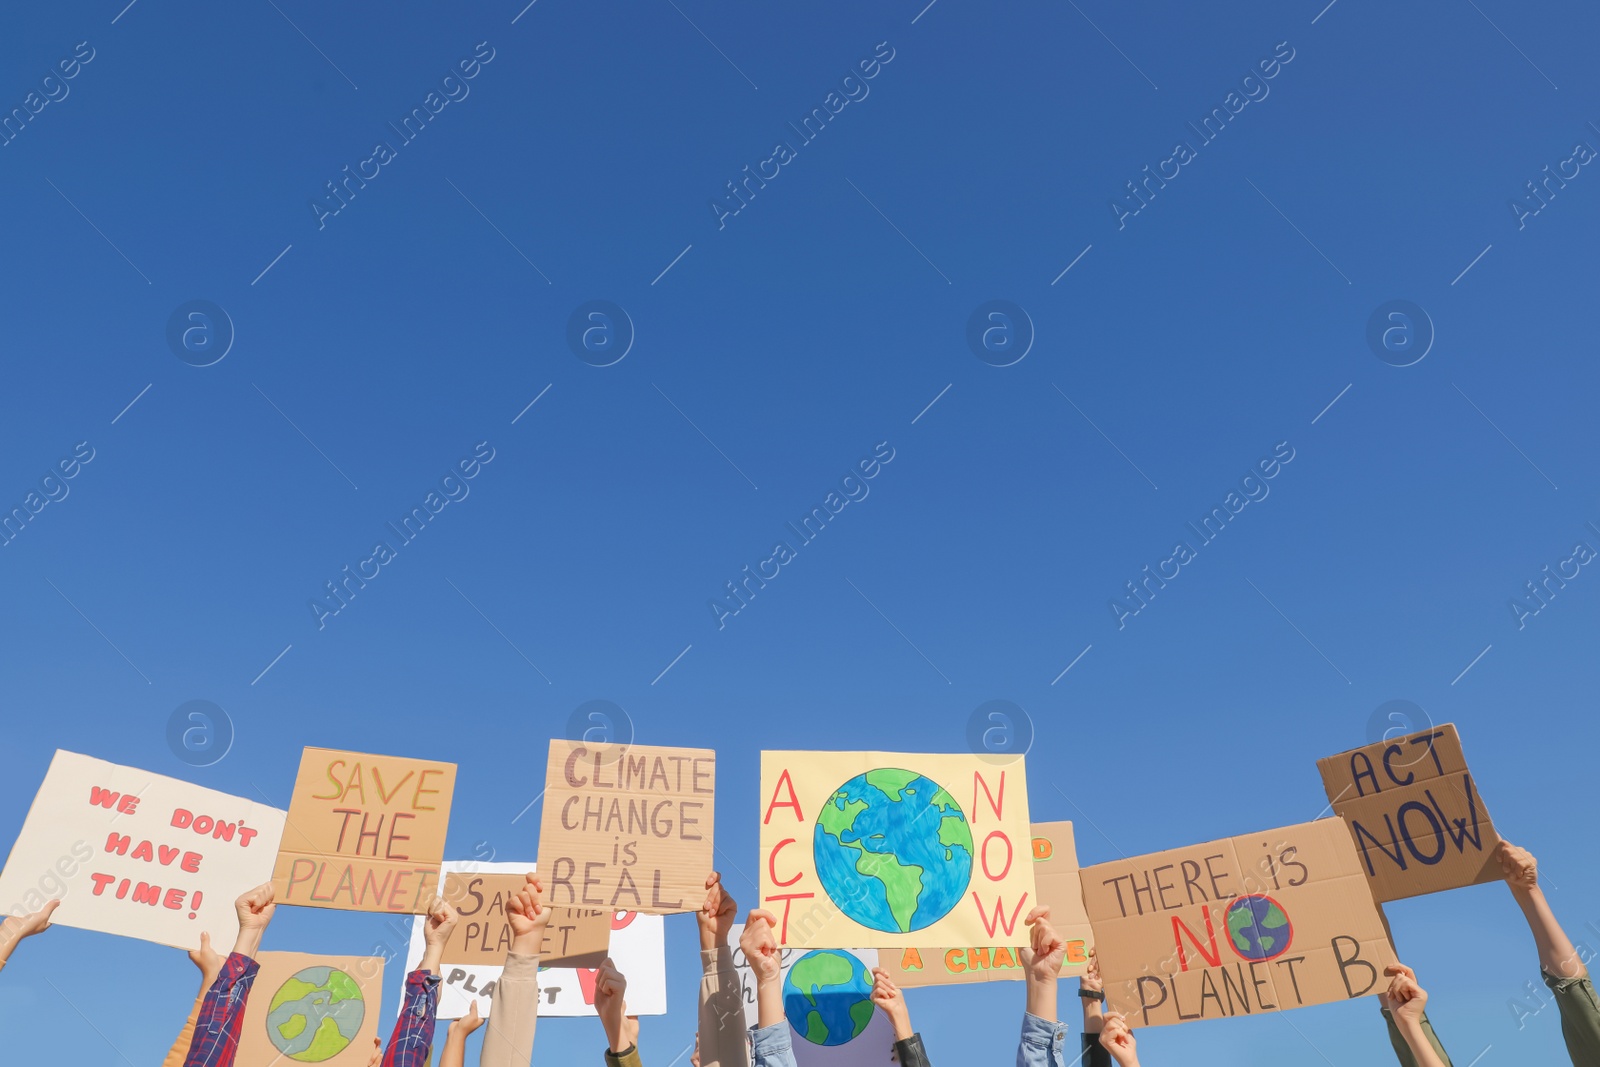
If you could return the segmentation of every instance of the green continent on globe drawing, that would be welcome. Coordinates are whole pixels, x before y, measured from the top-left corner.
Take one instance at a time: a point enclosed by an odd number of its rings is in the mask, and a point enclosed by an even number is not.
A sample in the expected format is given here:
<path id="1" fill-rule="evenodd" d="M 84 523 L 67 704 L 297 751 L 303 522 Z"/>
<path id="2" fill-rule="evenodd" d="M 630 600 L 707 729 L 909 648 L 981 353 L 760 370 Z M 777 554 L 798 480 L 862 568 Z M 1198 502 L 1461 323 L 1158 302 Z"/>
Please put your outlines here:
<path id="1" fill-rule="evenodd" d="M 854 870 L 882 884 L 893 923 L 900 932 L 909 932 L 925 887 L 926 867 L 898 857 L 892 845 L 881 851 L 868 850 L 863 839 L 845 840 L 845 834 L 853 830 L 860 814 L 871 807 L 867 801 L 850 797 L 845 790 L 837 791 L 818 815 L 817 827 L 843 848 L 855 851 Z M 935 786 L 932 796 L 923 801 L 910 786 L 919 780 L 928 781 L 919 773 L 897 768 L 879 768 L 867 771 L 861 778 L 894 803 L 921 802 L 927 806 L 913 817 L 914 821 L 929 813 L 939 815 L 936 837 L 944 862 L 957 860 L 956 850 L 961 850 L 969 863 L 973 845 L 970 828 L 955 799 L 942 787 Z M 883 834 L 870 834 L 867 839 L 882 844 Z"/>
<path id="2" fill-rule="evenodd" d="M 365 1003 L 360 987 L 348 974 L 334 967 L 308 967 L 284 982 L 272 998 L 266 1021 L 267 1035 L 274 1047 L 293 1060 L 301 1062 L 323 1062 L 342 1052 L 356 1036 L 365 1014 Z"/>

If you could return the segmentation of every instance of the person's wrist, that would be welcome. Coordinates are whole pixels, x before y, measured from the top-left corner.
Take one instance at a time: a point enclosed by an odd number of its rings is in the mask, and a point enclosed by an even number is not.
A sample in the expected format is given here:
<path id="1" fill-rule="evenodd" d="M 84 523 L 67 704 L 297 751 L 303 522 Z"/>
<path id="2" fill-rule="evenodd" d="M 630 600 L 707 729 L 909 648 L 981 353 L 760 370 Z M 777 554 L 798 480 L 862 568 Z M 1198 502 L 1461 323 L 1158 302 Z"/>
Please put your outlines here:
<path id="1" fill-rule="evenodd" d="M 521 955 L 537 955 L 542 953 L 545 930 L 541 929 L 528 933 L 515 934 L 511 944 L 510 951 Z"/>
<path id="2" fill-rule="evenodd" d="M 896 1041 L 902 1041 L 907 1040 L 915 1036 L 915 1032 L 911 1025 L 908 1017 L 897 1017 L 892 1020 L 894 1033 Z"/>
<path id="3" fill-rule="evenodd" d="M 236 940 L 233 952 L 253 959 L 261 946 L 263 930 L 242 928 Z"/>

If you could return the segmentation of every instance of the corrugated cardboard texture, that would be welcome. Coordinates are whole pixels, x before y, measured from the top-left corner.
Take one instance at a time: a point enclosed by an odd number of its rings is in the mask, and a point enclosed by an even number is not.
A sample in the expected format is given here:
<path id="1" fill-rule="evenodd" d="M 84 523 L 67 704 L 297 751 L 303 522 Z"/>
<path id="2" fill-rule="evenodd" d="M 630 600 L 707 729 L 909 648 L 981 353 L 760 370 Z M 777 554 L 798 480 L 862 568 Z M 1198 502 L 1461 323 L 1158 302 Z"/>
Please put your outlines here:
<path id="1" fill-rule="evenodd" d="M 384 962 L 380 957 L 323 956 L 284 952 L 263 952 L 256 955 L 259 967 L 247 1004 L 235 1062 L 238 1067 L 283 1067 L 299 1062 L 316 1062 L 325 1067 L 365 1067 L 370 1061 L 378 1031 Z M 287 991 L 275 1011 L 273 1006 L 285 984 L 309 968 L 332 968 L 346 977 L 327 980 L 319 972 Z M 359 989 L 359 997 L 348 996 L 352 985 Z M 303 1059 L 308 1050 L 318 1059 Z M 327 1058 L 322 1055 L 336 1048 L 340 1049 Z"/>
<path id="2" fill-rule="evenodd" d="M 698 910 L 705 898 L 705 882 L 713 868 L 715 754 L 712 750 L 642 746 L 596 746 L 560 739 L 551 741 L 538 852 L 538 864 L 550 901 L 558 906 L 664 914 Z"/>
<path id="3" fill-rule="evenodd" d="M 1088 955 L 1093 946 L 1093 932 L 1083 902 L 1072 822 L 1032 823 L 1033 867 L 1039 903 L 1050 906 L 1050 921 L 1067 946 L 1060 974 L 1067 976 L 1082 974 L 1088 965 Z M 907 988 L 931 985 L 958 984 L 998 980 L 1024 980 L 1021 946 L 1027 942 L 1025 929 L 1016 946 L 927 950 L 911 949 L 882 951 L 879 962 L 897 985 Z"/>
<path id="4" fill-rule="evenodd" d="M 1382 969 L 1396 960 L 1346 827 L 1334 818 L 1092 866 L 1081 871 L 1084 899 L 1094 930 L 1108 1008 L 1126 1013 L 1132 1026 L 1157 1025 L 1260 1013 L 1375 994 L 1387 986 Z"/>
<path id="5" fill-rule="evenodd" d="M 273 877 L 278 902 L 343 910 L 424 914 L 437 891 L 457 767 L 450 763 L 307 747 L 303 752 Z"/>
<path id="6" fill-rule="evenodd" d="M 443 965 L 502 965 L 514 938 L 505 911 L 505 902 L 526 885 L 524 874 L 445 873 L 443 896 L 457 911 L 460 919 L 444 949 Z M 553 908 L 540 956 L 541 967 L 598 967 L 607 955 L 613 913 L 605 910 Z"/>
<path id="7" fill-rule="evenodd" d="M 1502 873 L 1491 857 L 1499 838 L 1467 765 L 1454 724 L 1445 725 L 1324 758 L 1317 762 L 1333 810 L 1347 821 L 1375 899 L 1380 903 L 1499 879 Z"/>

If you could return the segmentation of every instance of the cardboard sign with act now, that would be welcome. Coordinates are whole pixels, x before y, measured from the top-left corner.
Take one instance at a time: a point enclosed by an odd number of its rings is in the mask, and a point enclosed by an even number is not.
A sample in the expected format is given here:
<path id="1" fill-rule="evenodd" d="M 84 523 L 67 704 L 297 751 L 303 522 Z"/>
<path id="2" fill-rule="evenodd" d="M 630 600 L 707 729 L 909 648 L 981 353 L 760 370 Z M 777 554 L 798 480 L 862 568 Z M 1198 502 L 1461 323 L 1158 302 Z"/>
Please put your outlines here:
<path id="1" fill-rule="evenodd" d="M 55 924 L 128 936 L 182 948 L 196 948 L 204 931 L 221 951 L 231 944 L 239 931 L 233 899 L 268 879 L 284 823 L 284 811 L 176 779 L 66 751 L 56 751 L 0 877 L 0 918 L 38 911 L 51 898 L 63 901 L 52 917 Z"/>
<path id="2" fill-rule="evenodd" d="M 1093 943 L 1093 932 L 1083 902 L 1072 822 L 1032 823 L 1032 857 L 1039 904 L 1050 906 L 1050 922 L 1066 944 L 1061 972 L 1062 976 L 1080 975 L 1086 970 Z M 942 984 L 958 984 L 996 980 L 1024 980 L 1021 946 L 1029 936 L 1024 928 L 1016 946 L 957 948 L 940 950 L 906 949 L 881 953 L 881 965 L 897 985 L 905 988 Z"/>
<path id="3" fill-rule="evenodd" d="M 1108 1010 L 1124 1012 L 1134 1027 L 1263 1013 L 1375 994 L 1387 987 L 1382 971 L 1396 959 L 1343 819 L 1331 818 L 1088 867 L 1081 872 L 1084 899 L 1093 926 Z"/>
<path id="4" fill-rule="evenodd" d="M 556 906 L 664 914 L 696 911 L 704 901 L 706 880 L 713 868 L 713 822 L 715 783 L 715 752 L 703 749 L 599 745 L 556 738 L 550 745 L 537 860 L 550 902 Z"/>
<path id="5" fill-rule="evenodd" d="M 1501 872 L 1492 855 L 1500 839 L 1468 768 L 1454 724 L 1444 725 L 1321 759 L 1317 762 L 1333 810 L 1347 821 L 1375 899 L 1380 903 L 1500 879 Z"/>
<path id="6" fill-rule="evenodd" d="M 776 933 L 780 946 L 808 948 L 928 948 L 1014 945 L 1035 897 L 1025 768 L 1021 757 L 1001 762 L 971 754 L 764 751 L 761 755 L 760 905 L 777 916 Z"/>
<path id="7" fill-rule="evenodd" d="M 424 914 L 437 891 L 457 766 L 430 760 L 383 756 L 307 747 L 303 754 L 272 879 L 279 903 L 345 910 Z"/>

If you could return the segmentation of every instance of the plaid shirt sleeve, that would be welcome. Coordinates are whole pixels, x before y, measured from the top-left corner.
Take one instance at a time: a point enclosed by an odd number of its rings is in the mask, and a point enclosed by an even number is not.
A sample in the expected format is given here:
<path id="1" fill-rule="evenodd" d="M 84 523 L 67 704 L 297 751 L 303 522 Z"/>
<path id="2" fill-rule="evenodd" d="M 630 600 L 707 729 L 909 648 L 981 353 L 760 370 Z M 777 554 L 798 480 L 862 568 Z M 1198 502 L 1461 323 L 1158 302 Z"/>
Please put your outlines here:
<path id="1" fill-rule="evenodd" d="M 405 986 L 404 1002 L 382 1062 L 382 1067 L 428 1067 L 438 1005 L 440 977 L 432 972 L 419 969 L 408 974 Z"/>
<path id="2" fill-rule="evenodd" d="M 229 1067 L 233 1064 L 242 1029 L 247 999 L 259 967 L 255 959 L 236 953 L 230 953 L 218 977 L 205 994 L 195 1026 L 193 1039 L 183 1067 Z"/>

